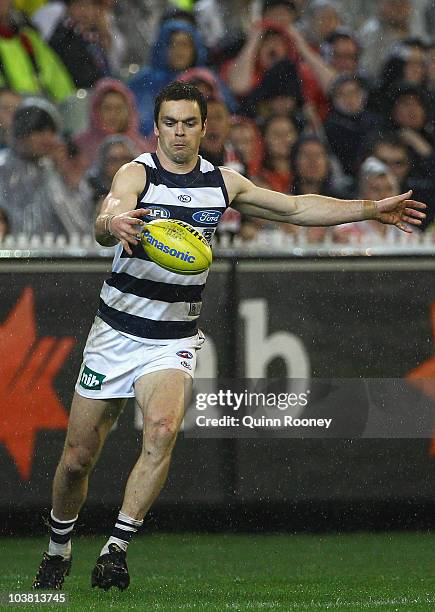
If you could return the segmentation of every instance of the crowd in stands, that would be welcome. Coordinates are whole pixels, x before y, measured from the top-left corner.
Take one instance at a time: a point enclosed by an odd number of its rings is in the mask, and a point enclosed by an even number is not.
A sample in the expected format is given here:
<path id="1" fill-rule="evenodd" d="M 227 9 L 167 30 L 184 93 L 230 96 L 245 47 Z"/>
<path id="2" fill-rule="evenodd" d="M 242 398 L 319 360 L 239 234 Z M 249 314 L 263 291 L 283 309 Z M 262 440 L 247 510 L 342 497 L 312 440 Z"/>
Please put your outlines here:
<path id="1" fill-rule="evenodd" d="M 336 197 L 378 199 L 413 189 L 413 197 L 430 205 L 422 232 L 433 232 L 435 199 L 435 1 L 431 0 L 380 0 L 356 20 L 353 0 L 194 0 L 159 2 L 151 0 L 0 0 L 0 240 L 9 234 L 86 236 L 118 169 L 142 152 L 152 151 L 156 144 L 153 129 L 154 98 L 161 87 L 176 79 L 194 83 L 208 100 L 208 128 L 199 153 L 214 164 L 232 167 L 260 186 L 293 195 L 315 193 Z M 332 239 L 339 243 L 381 241 L 400 231 L 371 222 L 303 230 L 311 243 Z M 223 217 L 220 232 L 247 242 L 271 228 L 296 236 L 301 230 L 295 226 L 244 218 L 229 209 Z"/>

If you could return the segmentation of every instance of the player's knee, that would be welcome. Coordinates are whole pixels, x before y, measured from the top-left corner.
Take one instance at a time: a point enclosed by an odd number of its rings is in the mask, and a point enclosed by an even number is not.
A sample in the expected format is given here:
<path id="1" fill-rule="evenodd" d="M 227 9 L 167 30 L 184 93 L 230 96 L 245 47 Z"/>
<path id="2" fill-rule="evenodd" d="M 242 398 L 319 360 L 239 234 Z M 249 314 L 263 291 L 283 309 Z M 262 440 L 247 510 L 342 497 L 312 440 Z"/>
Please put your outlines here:
<path id="1" fill-rule="evenodd" d="M 148 417 L 145 422 L 145 438 L 149 446 L 161 449 L 170 449 L 175 441 L 178 430 L 178 423 L 176 419 L 172 417 L 156 417 L 158 418 Z"/>
<path id="2" fill-rule="evenodd" d="M 83 446 L 67 444 L 63 457 L 63 466 L 69 478 L 73 479 L 80 478 L 87 475 L 91 470 L 93 463 L 93 456 L 90 450 Z"/>

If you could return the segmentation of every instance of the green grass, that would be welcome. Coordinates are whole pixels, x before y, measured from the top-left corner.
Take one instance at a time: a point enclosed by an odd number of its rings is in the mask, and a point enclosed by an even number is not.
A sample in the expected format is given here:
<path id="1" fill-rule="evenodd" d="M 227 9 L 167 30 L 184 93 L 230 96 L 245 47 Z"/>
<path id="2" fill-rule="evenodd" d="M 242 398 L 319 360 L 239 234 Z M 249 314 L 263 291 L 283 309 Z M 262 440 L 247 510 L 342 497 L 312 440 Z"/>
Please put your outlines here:
<path id="1" fill-rule="evenodd" d="M 422 533 L 389 533 L 383 534 L 310 535 L 201 535 L 197 534 L 169 535 L 163 534 L 139 537 L 130 546 L 128 560 L 132 583 L 127 591 L 112 590 L 107 592 L 90 588 L 90 571 L 105 539 L 101 537 L 75 538 L 73 545 L 73 569 L 64 586 L 69 598 L 68 605 L 57 606 L 59 610 L 89 611 L 122 610 L 164 611 L 189 610 L 222 612 L 244 610 L 304 611 L 411 610 L 435 610 L 434 551 L 433 536 Z M 2 538 L 0 542 L 0 589 L 2 593 L 28 591 L 47 539 L 39 538 Z M 55 609 L 51 606 L 24 605 L 21 609 L 30 610 Z"/>

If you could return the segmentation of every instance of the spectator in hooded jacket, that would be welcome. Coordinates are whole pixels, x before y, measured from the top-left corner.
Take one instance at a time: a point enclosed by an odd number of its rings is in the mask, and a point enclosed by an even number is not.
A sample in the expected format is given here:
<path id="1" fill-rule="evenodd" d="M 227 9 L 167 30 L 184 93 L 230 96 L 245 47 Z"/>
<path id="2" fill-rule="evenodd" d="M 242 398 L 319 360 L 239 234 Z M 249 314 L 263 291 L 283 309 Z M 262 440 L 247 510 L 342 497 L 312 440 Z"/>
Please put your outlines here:
<path id="1" fill-rule="evenodd" d="M 91 104 L 90 121 L 89 129 L 76 137 L 76 142 L 80 149 L 86 157 L 88 166 L 92 163 L 100 145 L 107 136 L 119 134 L 126 136 L 134 143 L 142 153 L 150 150 L 149 142 L 139 133 L 139 117 L 134 98 L 130 90 L 121 82 L 114 79 L 107 78 L 101 80 L 97 85 L 94 91 Z"/>
<path id="2" fill-rule="evenodd" d="M 179 74 L 192 67 L 205 65 L 206 57 L 206 49 L 196 28 L 184 20 L 167 20 L 161 26 L 158 37 L 152 49 L 150 65 L 143 68 L 130 80 L 128 84 L 135 97 L 140 116 L 140 131 L 146 136 L 150 135 L 153 129 L 154 121 L 153 113 L 154 99 L 159 90 L 172 81 L 177 79 Z"/>
<path id="3" fill-rule="evenodd" d="M 89 234 L 91 219 L 90 210 L 77 192 L 70 189 L 55 165 L 55 161 L 52 156 L 59 143 L 60 133 L 60 121 L 54 106 L 44 99 L 28 98 L 18 106 L 13 119 L 13 142 L 12 147 L 1 152 L 0 161 L 0 181 L 1 207 L 5 210 L 10 222 L 11 234 L 41 235 L 48 233 L 59 235 Z"/>
<path id="4" fill-rule="evenodd" d="M 42 39 L 37 31 L 31 27 L 24 15 L 12 10 L 12 0 L 2 0 L 0 7 L 0 86 L 8 88 L 16 92 L 36 95 L 41 94 L 49 96 L 56 102 L 60 102 L 75 92 L 74 84 L 67 70 L 59 57 Z"/>

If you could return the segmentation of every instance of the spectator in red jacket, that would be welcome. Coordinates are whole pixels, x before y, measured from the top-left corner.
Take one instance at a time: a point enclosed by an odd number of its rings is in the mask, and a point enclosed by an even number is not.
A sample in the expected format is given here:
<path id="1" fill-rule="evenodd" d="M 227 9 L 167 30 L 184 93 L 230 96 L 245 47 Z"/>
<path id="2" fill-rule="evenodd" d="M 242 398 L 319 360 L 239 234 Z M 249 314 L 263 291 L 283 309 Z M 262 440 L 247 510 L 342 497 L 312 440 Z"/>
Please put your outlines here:
<path id="1" fill-rule="evenodd" d="M 252 26 L 246 42 L 237 56 L 224 64 L 221 70 L 222 77 L 228 84 L 232 92 L 242 99 L 250 95 L 256 87 L 260 85 L 267 71 L 281 61 L 286 59 L 291 61 L 294 65 L 301 83 L 303 100 L 312 104 L 317 110 L 322 119 L 326 116 L 329 107 L 325 96 L 320 87 L 312 70 L 306 63 L 301 61 L 301 56 L 290 34 L 292 26 L 285 28 L 275 22 L 266 20 Z"/>
<path id="2" fill-rule="evenodd" d="M 90 126 L 87 131 L 77 136 L 76 142 L 87 158 L 87 166 L 91 164 L 102 141 L 109 135 L 121 134 L 131 139 L 142 152 L 149 151 L 150 147 L 149 142 L 139 133 L 139 117 L 133 96 L 129 89 L 122 82 L 108 78 L 100 81 L 95 89 L 91 103 Z"/>

